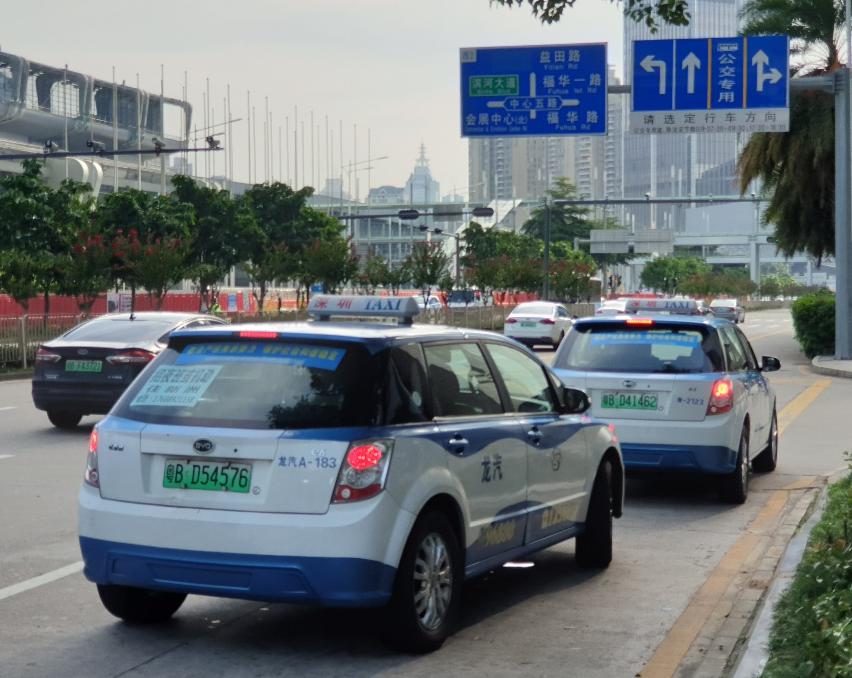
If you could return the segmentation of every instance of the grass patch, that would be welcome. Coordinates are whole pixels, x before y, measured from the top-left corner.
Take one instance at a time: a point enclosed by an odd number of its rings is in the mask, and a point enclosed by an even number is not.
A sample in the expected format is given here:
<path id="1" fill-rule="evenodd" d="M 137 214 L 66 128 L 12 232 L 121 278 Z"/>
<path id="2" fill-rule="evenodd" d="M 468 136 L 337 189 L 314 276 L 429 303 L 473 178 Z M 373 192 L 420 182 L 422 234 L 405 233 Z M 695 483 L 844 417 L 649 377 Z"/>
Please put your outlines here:
<path id="1" fill-rule="evenodd" d="M 852 534 L 852 474 L 843 479 L 829 488 L 827 504 L 822 518 L 812 531 L 808 545 L 793 582 L 776 607 L 770 641 L 770 657 L 762 678 L 852 678 Z"/>

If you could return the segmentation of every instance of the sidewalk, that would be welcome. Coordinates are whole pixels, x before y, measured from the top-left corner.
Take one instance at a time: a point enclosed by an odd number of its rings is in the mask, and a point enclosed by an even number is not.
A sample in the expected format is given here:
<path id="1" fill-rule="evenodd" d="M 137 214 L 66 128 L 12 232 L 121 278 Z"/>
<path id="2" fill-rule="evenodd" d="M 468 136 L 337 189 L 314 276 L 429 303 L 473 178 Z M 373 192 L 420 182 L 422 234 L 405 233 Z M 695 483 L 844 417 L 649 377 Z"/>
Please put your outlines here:
<path id="1" fill-rule="evenodd" d="M 816 373 L 828 376 L 852 378 L 852 360 L 837 360 L 831 356 L 817 356 L 812 361 L 812 368 Z"/>

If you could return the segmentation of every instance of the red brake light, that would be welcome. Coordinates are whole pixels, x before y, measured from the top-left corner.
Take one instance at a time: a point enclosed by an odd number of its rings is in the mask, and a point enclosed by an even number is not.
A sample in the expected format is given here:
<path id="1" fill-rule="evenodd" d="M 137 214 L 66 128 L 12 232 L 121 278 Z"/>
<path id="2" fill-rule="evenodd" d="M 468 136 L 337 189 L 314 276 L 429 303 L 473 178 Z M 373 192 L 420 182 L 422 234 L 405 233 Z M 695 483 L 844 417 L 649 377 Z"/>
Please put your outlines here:
<path id="1" fill-rule="evenodd" d="M 715 415 L 727 412 L 732 409 L 734 402 L 734 395 L 733 384 L 731 380 L 727 378 L 723 378 L 715 381 L 712 386 L 707 411 L 707 415 Z"/>
<path id="2" fill-rule="evenodd" d="M 632 318 L 625 321 L 628 326 L 651 326 L 654 324 L 654 320 L 650 318 Z"/>
<path id="3" fill-rule="evenodd" d="M 57 362 L 61 359 L 60 355 L 53 353 L 44 348 L 45 347 L 40 347 L 37 352 L 36 357 L 36 362 L 45 362 L 52 363 Z"/>
<path id="4" fill-rule="evenodd" d="M 145 364 L 156 358 L 155 354 L 149 351 L 140 349 L 131 349 L 107 357 L 106 361 L 111 364 L 115 365 L 138 364 Z"/>
<path id="5" fill-rule="evenodd" d="M 343 460 L 333 494 L 333 503 L 343 503 L 361 500 L 375 496 L 384 489 L 386 471 L 392 447 L 392 441 L 378 440 L 352 443 Z"/>
<path id="6" fill-rule="evenodd" d="M 383 450 L 374 445 L 360 445 L 349 450 L 346 457 L 347 463 L 358 472 L 362 472 L 377 465 L 382 460 Z"/>
<path id="7" fill-rule="evenodd" d="M 506 324 L 513 324 L 518 322 L 517 319 L 510 317 L 508 317 L 505 321 Z"/>
<path id="8" fill-rule="evenodd" d="M 238 334 L 239 338 L 258 339 L 274 339 L 278 338 L 278 333 L 271 331 L 240 331 Z"/>
<path id="9" fill-rule="evenodd" d="M 98 428 L 94 428 L 90 435 L 89 444 L 89 448 L 86 461 L 86 466 L 84 474 L 84 482 L 89 485 L 95 487 L 99 487 L 99 477 L 97 457 L 97 452 L 99 440 Z"/>
<path id="10" fill-rule="evenodd" d="M 555 324 L 555 321 L 549 318 L 544 318 L 539 321 L 540 324 L 553 325 Z"/>

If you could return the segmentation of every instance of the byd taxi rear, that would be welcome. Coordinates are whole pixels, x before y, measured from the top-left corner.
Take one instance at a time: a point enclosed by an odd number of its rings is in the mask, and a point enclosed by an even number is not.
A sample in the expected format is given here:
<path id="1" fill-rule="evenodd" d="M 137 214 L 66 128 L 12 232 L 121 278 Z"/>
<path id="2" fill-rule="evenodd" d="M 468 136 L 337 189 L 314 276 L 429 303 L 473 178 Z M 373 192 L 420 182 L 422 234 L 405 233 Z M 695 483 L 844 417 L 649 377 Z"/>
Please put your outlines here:
<path id="1" fill-rule="evenodd" d="M 201 329 L 173 333 L 167 349 L 151 363 L 93 432 L 80 499 L 79 529 L 86 576 L 95 583 L 107 610 L 131 623 L 168 620 L 189 593 L 270 601 L 303 602 L 334 606 L 385 606 L 391 640 L 414 652 L 435 649 L 443 642 L 457 618 L 462 581 L 513 559 L 576 536 L 577 562 L 588 567 L 606 567 L 612 556 L 612 518 L 622 514 L 623 468 L 619 445 L 607 426 L 582 415 L 590 403 L 583 392 L 563 387 L 534 354 L 497 334 L 409 324 L 419 308 L 413 299 L 317 296 L 308 310 L 322 319 L 347 314 L 396 317 L 400 324 L 353 323 L 324 321 Z"/>
<path id="2" fill-rule="evenodd" d="M 578 320 L 563 342 L 553 361 L 554 372 L 565 382 L 586 389 L 591 400 L 591 414 L 611 422 L 621 442 L 627 471 L 694 471 L 718 476 L 722 497 L 735 504 L 746 501 L 750 470 L 771 471 L 776 467 L 778 451 L 776 396 L 765 374 L 781 368 L 778 359 L 766 355 L 759 362 L 746 336 L 732 322 L 697 315 L 697 303 L 687 299 L 652 300 L 630 299 L 626 307 L 637 314 Z"/>

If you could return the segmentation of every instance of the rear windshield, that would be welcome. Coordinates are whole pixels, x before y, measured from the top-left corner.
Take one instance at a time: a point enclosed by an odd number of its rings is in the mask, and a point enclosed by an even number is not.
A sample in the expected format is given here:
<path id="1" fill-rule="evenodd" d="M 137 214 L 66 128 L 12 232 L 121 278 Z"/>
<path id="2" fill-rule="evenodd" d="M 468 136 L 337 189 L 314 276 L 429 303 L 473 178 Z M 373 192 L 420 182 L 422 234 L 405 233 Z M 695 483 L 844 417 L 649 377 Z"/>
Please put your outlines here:
<path id="1" fill-rule="evenodd" d="M 715 300 L 711 303 L 711 307 L 716 308 L 732 308 L 736 306 L 736 302 L 733 300 Z"/>
<path id="2" fill-rule="evenodd" d="M 688 373 L 717 372 L 723 370 L 722 352 L 715 331 L 702 326 L 688 327 L 658 323 L 651 326 L 629 326 L 623 323 L 587 325 L 577 326 L 567 334 L 553 364 L 554 368 L 583 371 L 661 373 Z"/>
<path id="3" fill-rule="evenodd" d="M 448 303 L 472 303 L 475 299 L 475 292 L 472 290 L 457 290 L 451 292 L 448 297 Z"/>
<path id="4" fill-rule="evenodd" d="M 375 421 L 378 361 L 362 344 L 304 340 L 292 341 L 215 341 L 188 344 L 181 349 L 169 348 L 135 381 L 116 406 L 114 415 L 151 423 L 243 428 L 304 429 L 371 425 Z"/>
<path id="5" fill-rule="evenodd" d="M 143 341 L 154 341 L 173 328 L 179 322 L 174 319 L 127 319 L 99 318 L 83 324 L 71 330 L 62 337 L 63 340 L 74 341 L 138 342 Z"/>
<path id="6" fill-rule="evenodd" d="M 513 316 L 515 314 L 521 315 L 525 314 L 538 315 L 545 315 L 549 316 L 553 314 L 554 307 L 546 304 L 531 304 L 527 305 L 521 305 L 515 308 L 512 312 Z"/>

